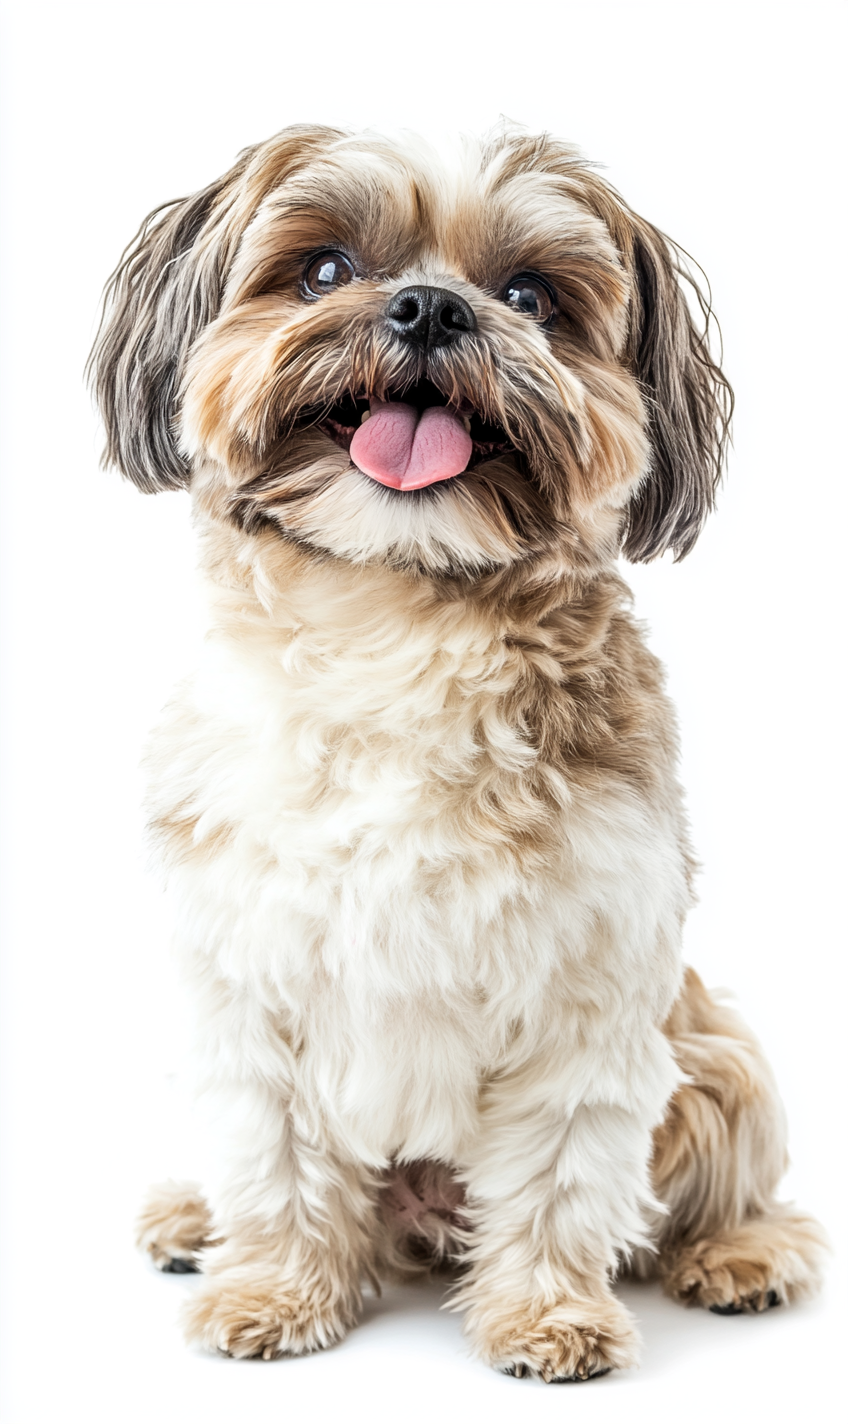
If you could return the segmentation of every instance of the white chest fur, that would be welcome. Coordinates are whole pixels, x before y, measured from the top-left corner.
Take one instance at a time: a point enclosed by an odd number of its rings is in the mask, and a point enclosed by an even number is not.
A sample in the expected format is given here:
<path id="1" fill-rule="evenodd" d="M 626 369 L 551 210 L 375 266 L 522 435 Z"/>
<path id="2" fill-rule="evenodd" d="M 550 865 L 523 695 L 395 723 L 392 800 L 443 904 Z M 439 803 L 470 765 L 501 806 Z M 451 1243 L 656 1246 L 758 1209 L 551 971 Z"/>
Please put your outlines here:
<path id="1" fill-rule="evenodd" d="M 231 986 L 231 1030 L 248 1033 L 235 1003 L 263 1006 L 323 1101 L 341 1115 L 358 1153 L 378 1160 L 403 1142 L 421 1156 L 466 1134 L 480 1078 L 552 1031 L 574 1061 L 575 1095 L 585 1096 L 585 1043 L 653 1032 L 677 989 L 679 921 L 688 897 L 675 820 L 612 775 L 591 793 L 561 765 L 544 767 L 522 720 L 511 712 L 522 657 L 471 609 L 451 604 L 436 611 L 392 606 L 375 589 L 338 586 L 324 573 L 267 612 L 231 605 L 207 643 L 198 672 L 177 698 L 155 736 L 151 753 L 153 822 L 162 834 L 181 911 L 181 937 L 201 977 Z"/>

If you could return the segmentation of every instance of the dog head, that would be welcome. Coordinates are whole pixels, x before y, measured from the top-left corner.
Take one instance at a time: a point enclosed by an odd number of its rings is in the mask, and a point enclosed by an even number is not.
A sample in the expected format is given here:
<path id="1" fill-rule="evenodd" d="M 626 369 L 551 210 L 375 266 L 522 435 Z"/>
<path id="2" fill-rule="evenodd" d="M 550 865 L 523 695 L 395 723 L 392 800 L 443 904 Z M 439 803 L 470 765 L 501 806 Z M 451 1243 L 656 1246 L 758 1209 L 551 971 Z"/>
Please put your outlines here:
<path id="1" fill-rule="evenodd" d="M 144 224 L 111 280 L 92 362 L 107 433 L 107 457 L 146 491 L 192 485 L 208 512 L 251 533 L 264 530 L 347 560 L 413 567 L 433 576 L 473 578 L 554 555 L 568 566 L 598 566 L 622 550 L 634 561 L 689 552 L 710 509 L 722 468 L 732 397 L 685 297 L 689 281 L 709 322 L 709 308 L 667 238 L 638 216 L 566 145 L 506 128 L 443 165 L 423 143 L 297 126 L 246 152 L 223 178 L 192 198 L 158 209 Z"/>

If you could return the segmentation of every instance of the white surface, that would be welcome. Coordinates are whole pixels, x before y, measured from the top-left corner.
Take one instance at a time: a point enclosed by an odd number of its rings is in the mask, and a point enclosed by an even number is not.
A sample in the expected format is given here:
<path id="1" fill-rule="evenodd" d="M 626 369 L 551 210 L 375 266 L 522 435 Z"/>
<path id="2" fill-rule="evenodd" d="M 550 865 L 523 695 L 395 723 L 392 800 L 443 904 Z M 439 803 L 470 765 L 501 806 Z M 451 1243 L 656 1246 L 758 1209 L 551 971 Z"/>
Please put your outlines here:
<path id="1" fill-rule="evenodd" d="M 186 1018 L 167 963 L 168 909 L 143 871 L 136 764 L 145 731 L 185 666 L 199 624 L 185 496 L 147 498 L 96 467 L 97 429 L 80 381 L 102 283 L 140 220 L 153 205 L 206 184 L 246 145 L 297 119 L 444 130 L 485 128 L 500 112 L 578 141 L 638 209 L 691 250 L 709 272 L 739 406 L 729 482 L 718 513 L 688 562 L 633 571 L 632 580 L 679 705 L 694 837 L 705 865 L 700 906 L 687 930 L 687 954 L 709 982 L 732 985 L 773 1060 L 789 1111 L 794 1170 L 786 1189 L 844 1240 L 844 688 L 841 675 L 844 591 L 844 186 L 838 178 L 843 7 L 826 4 L 666 4 L 379 5 L 214 3 L 7 5 L 4 438 L 5 730 L 6 737 L 4 1418 L 7 1424 L 372 1419 L 571 1418 L 837 1420 L 845 1270 L 838 1256 L 821 1303 L 749 1321 L 682 1311 L 648 1289 L 626 1288 L 647 1344 L 642 1371 L 573 1390 L 498 1379 L 466 1357 L 457 1318 L 438 1311 L 436 1291 L 389 1293 L 343 1347 L 302 1362 L 239 1364 L 188 1352 L 175 1325 L 176 1303 L 192 1282 L 154 1276 L 129 1248 L 132 1215 L 148 1181 L 194 1171 L 202 1158 L 178 1082 Z"/>

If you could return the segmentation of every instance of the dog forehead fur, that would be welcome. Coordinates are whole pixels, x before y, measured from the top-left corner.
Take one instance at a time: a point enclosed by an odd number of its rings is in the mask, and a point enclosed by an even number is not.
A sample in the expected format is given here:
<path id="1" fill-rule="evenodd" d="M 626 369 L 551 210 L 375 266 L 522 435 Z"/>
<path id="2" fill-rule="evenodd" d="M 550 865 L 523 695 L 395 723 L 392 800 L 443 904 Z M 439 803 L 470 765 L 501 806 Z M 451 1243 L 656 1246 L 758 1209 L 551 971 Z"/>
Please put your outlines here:
<path id="1" fill-rule="evenodd" d="M 511 149 L 505 147 L 488 163 L 477 145 L 467 145 L 452 166 L 424 147 L 394 144 L 359 135 L 340 139 L 270 191 L 248 226 L 227 284 L 224 308 L 257 293 L 293 256 L 326 243 L 328 232 L 357 251 L 367 271 L 393 277 L 410 267 L 451 273 L 483 287 L 494 287 L 523 265 L 553 272 L 565 268 L 574 278 L 573 261 L 583 256 L 605 265 L 614 341 L 622 342 L 625 334 L 622 310 L 630 289 L 620 256 L 603 221 L 588 206 L 580 184 L 583 169 L 576 151 L 560 146 L 560 173 L 519 166 Z"/>
<path id="2" fill-rule="evenodd" d="M 649 1245 L 665 1210 L 650 1181 L 652 1140 L 679 1079 L 668 1013 L 682 1002 L 681 930 L 692 896 L 693 863 L 677 777 L 675 718 L 615 562 L 621 545 L 635 558 L 690 548 L 711 506 L 726 441 L 731 396 L 685 301 L 676 251 L 565 145 L 505 128 L 444 164 L 421 142 L 300 127 L 247 152 L 217 184 L 149 219 L 112 280 L 95 362 L 110 457 L 146 490 L 191 484 L 211 625 L 196 668 L 165 712 L 147 754 L 151 835 L 175 894 L 180 952 L 198 995 L 206 1078 L 235 1109 L 231 1165 L 209 1211 L 182 1189 L 148 1207 L 141 1238 L 159 1264 L 204 1245 L 209 1284 L 190 1312 L 189 1333 L 231 1353 L 298 1353 L 339 1338 L 357 1313 L 362 1277 L 409 1267 L 424 1237 L 436 1258 L 474 1237 L 460 1297 L 478 1351 L 503 1369 L 579 1379 L 636 1359 L 634 1328 L 608 1287 L 619 1260 Z M 356 468 L 330 414 L 341 402 L 402 392 L 419 381 L 503 433 L 463 475 L 409 494 L 384 488 Z M 424 354 L 399 341 L 382 314 L 392 296 L 416 283 L 447 288 L 473 315 L 468 337 Z M 765 1066 L 745 1110 L 760 1114 L 761 1162 L 738 1169 L 731 1205 L 710 1189 L 711 1226 L 766 1207 L 783 1160 L 782 1120 Z M 779 1240 L 796 1276 L 745 1259 L 746 1300 L 803 1293 L 816 1279 L 817 1229 L 782 1219 Z M 682 1141 L 708 1118 L 682 1098 L 661 1139 L 664 1196 L 691 1226 L 700 1200 Z M 523 271 L 540 272 L 556 296 L 556 321 L 546 328 L 504 305 L 504 284 Z M 355 279 L 313 301 L 301 281 L 316 253 L 344 251 Z M 730 1030 L 701 989 L 698 1022 L 708 1034 Z M 391 1222 L 391 1205 L 419 1235 L 411 1256 Z M 672 1252 L 667 1276 L 683 1280 Z"/>

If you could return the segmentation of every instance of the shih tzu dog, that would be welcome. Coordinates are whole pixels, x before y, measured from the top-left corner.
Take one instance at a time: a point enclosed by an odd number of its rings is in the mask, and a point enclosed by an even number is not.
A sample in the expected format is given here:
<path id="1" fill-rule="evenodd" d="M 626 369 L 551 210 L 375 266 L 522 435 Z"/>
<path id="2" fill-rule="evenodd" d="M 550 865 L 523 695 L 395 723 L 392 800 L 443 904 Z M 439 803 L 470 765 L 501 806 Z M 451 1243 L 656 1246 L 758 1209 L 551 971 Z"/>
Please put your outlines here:
<path id="1" fill-rule="evenodd" d="M 639 1339 L 610 1282 L 621 1269 L 655 1275 L 674 1298 L 724 1313 L 759 1311 L 813 1291 L 825 1244 L 817 1223 L 774 1199 L 786 1163 L 784 1118 L 771 1073 L 752 1034 L 680 961 L 694 866 L 676 771 L 676 722 L 616 564 L 693 548 L 721 474 L 732 396 L 708 348 L 709 309 L 675 248 L 565 144 L 505 127 L 443 162 L 422 143 L 299 125 L 252 149 L 206 190 L 151 214 L 113 275 L 92 363 L 110 460 L 145 491 L 190 487 L 209 594 L 210 629 L 197 670 L 168 707 L 149 754 L 151 832 L 178 902 L 181 961 L 197 992 L 206 1083 L 220 1091 L 232 1132 L 228 1175 L 209 1207 L 196 1187 L 171 1183 L 151 1195 L 139 1239 L 162 1270 L 204 1270 L 187 1312 L 188 1337 L 238 1357 L 298 1354 L 337 1342 L 357 1319 L 364 1283 L 456 1264 L 455 1301 L 477 1354 L 506 1374 L 579 1381 L 635 1363 Z"/>

